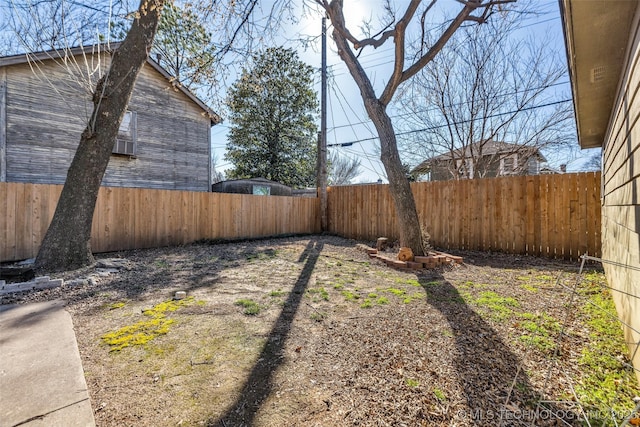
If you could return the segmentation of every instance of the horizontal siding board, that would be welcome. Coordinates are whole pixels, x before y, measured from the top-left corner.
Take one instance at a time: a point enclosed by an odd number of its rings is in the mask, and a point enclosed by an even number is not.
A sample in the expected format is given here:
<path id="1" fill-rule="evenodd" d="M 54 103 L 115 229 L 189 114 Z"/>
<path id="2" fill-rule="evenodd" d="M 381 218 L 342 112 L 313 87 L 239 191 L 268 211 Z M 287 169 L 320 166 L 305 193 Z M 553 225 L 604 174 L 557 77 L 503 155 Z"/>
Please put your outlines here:
<path id="1" fill-rule="evenodd" d="M 7 182 L 63 183 L 83 130 L 92 111 L 91 94 L 98 77 L 97 73 L 88 80 L 79 76 L 78 69 L 85 69 L 80 58 L 80 64 L 68 63 L 68 68 L 62 68 L 51 60 L 34 65 L 35 73 L 28 63 L 2 67 L 7 76 Z M 145 65 L 139 76 L 128 108 L 137 113 L 137 132 L 138 153 L 135 159 L 119 156 L 112 157 L 105 174 L 103 186 L 144 187 L 202 191 L 209 191 L 210 121 L 199 107 L 182 92 L 172 87 L 170 82 L 151 66 Z M 108 56 L 101 59 L 102 70 L 108 65 Z"/>
<path id="2" fill-rule="evenodd" d="M 613 290 L 612 295 L 622 322 L 626 340 L 633 358 L 632 362 L 636 367 L 640 367 L 640 352 L 637 347 L 640 343 L 640 298 L 640 272 L 636 270 L 640 263 L 640 208 L 639 204 L 640 192 L 640 8 L 637 8 L 630 35 L 630 42 L 627 47 L 625 63 L 603 147 L 602 208 L 601 223 L 591 224 L 594 228 L 600 226 L 601 234 L 603 264 L 608 281 Z M 640 381 L 640 373 L 635 373 Z"/>

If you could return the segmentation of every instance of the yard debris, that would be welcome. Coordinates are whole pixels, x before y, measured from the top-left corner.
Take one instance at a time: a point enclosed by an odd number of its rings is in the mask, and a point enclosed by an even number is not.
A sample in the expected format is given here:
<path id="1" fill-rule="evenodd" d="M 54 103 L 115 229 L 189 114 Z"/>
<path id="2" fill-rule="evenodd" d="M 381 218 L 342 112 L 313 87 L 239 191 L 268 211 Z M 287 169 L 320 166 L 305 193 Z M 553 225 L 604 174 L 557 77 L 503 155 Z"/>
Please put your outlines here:
<path id="1" fill-rule="evenodd" d="M 415 270 L 426 269 L 432 269 L 440 266 L 458 264 L 463 264 L 463 257 L 437 251 L 429 251 L 426 256 L 413 256 L 412 252 L 409 257 L 407 252 L 411 252 L 411 248 L 401 248 L 397 255 L 391 252 L 385 252 L 371 247 L 365 244 L 357 244 L 356 248 L 366 253 L 372 258 L 378 259 L 390 266 L 397 269 L 411 269 Z"/>

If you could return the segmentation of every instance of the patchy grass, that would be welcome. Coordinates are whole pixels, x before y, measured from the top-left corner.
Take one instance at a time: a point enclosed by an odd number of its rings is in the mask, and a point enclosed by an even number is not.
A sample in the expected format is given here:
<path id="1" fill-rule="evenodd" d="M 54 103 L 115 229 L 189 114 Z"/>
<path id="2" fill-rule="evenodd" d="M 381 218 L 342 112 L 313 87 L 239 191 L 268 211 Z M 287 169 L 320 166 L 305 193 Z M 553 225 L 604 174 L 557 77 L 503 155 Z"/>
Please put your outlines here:
<path id="1" fill-rule="evenodd" d="M 421 287 L 423 285 L 416 279 L 397 278 L 393 281 L 395 281 L 395 283 L 417 287 Z"/>
<path id="2" fill-rule="evenodd" d="M 113 303 L 108 306 L 109 310 L 115 310 L 123 307 L 127 304 L 124 302 L 117 302 Z"/>
<path id="3" fill-rule="evenodd" d="M 258 252 L 251 252 L 247 254 L 246 255 L 246 260 L 250 262 L 261 261 L 268 260 L 276 257 L 277 255 L 277 251 L 272 249 L 266 249 L 266 250 Z"/>
<path id="4" fill-rule="evenodd" d="M 419 386 L 419 381 L 416 380 L 411 378 L 406 378 L 405 381 L 406 385 L 410 387 L 414 388 Z"/>
<path id="5" fill-rule="evenodd" d="M 389 303 L 388 299 L 386 297 L 382 296 L 380 297 L 378 297 L 376 301 L 376 304 L 380 305 L 384 305 Z"/>
<path id="6" fill-rule="evenodd" d="M 436 387 L 436 388 L 433 389 L 433 395 L 441 402 L 445 402 L 447 399 L 445 392 L 440 389 Z"/>
<path id="7" fill-rule="evenodd" d="M 319 287 L 321 288 L 311 288 L 307 290 L 307 292 L 312 298 L 313 302 L 317 302 L 320 300 L 329 301 L 329 295 L 327 291 L 324 287 Z"/>
<path id="8" fill-rule="evenodd" d="M 260 312 L 260 308 L 259 304 L 254 301 L 250 299 L 240 299 L 234 302 L 235 305 L 243 307 L 244 309 L 243 313 L 247 315 L 256 315 Z"/>
<path id="9" fill-rule="evenodd" d="M 360 306 L 360 307 L 365 309 L 373 307 L 373 303 L 369 298 L 365 298 Z"/>
<path id="10" fill-rule="evenodd" d="M 524 331 L 523 334 L 517 339 L 524 344 L 533 347 L 545 353 L 551 353 L 555 347 L 555 341 L 560 330 L 560 322 L 553 317 L 544 313 L 540 314 L 526 313 L 522 313 L 518 315 L 522 320 L 515 323 L 515 326 Z"/>
<path id="11" fill-rule="evenodd" d="M 514 308 L 520 307 L 520 303 L 513 297 L 504 297 L 492 291 L 485 291 L 480 293 L 480 296 L 473 302 L 477 305 L 487 310 L 490 316 L 497 320 L 504 320 L 511 316 Z"/>
<path id="12" fill-rule="evenodd" d="M 576 386 L 576 393 L 585 406 L 598 412 L 612 410 L 617 414 L 629 414 L 634 406 L 633 398 L 640 395 L 640 388 L 633 370 L 630 366 L 630 362 L 620 323 L 616 320 L 617 316 L 614 304 L 609 292 L 606 288 L 606 279 L 602 273 L 590 273 L 585 276 L 578 293 L 586 298 L 580 314 L 584 319 L 588 331 L 589 343 L 582 350 L 578 364 L 584 375 L 582 379 Z M 601 425 L 598 420 L 592 420 L 591 425 Z"/>
<path id="13" fill-rule="evenodd" d="M 343 295 L 346 301 L 355 301 L 359 299 L 360 299 L 360 295 L 356 292 L 351 291 L 347 290 L 343 290 L 345 291 L 342 291 L 342 295 Z"/>

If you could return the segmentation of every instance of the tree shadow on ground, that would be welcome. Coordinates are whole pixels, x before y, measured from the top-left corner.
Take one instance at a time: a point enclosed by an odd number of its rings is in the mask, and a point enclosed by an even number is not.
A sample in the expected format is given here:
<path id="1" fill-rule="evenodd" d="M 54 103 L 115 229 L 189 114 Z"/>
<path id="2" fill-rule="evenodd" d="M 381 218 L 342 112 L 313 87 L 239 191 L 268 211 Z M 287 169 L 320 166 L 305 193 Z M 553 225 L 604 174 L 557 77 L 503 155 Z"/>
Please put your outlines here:
<path id="1" fill-rule="evenodd" d="M 578 415 L 569 408 L 561 407 L 554 403 L 544 403 L 542 407 L 536 407 L 542 396 L 531 384 L 525 368 L 517 357 L 502 340 L 496 330 L 468 305 L 455 287 L 436 271 L 429 274 L 419 276 L 419 280 L 427 295 L 427 302 L 444 316 L 452 330 L 456 352 L 452 359 L 457 373 L 457 380 L 464 395 L 467 410 L 457 412 L 457 416 L 469 425 L 488 426 L 529 426 L 582 425 L 578 420 Z M 539 369 L 546 370 L 548 366 L 540 366 Z"/>
<path id="2" fill-rule="evenodd" d="M 297 262 L 306 262 L 289 295 L 279 316 L 271 329 L 267 341 L 241 391 L 238 399 L 218 420 L 209 420 L 207 425 L 212 427 L 249 426 L 253 424 L 256 414 L 265 400 L 270 394 L 274 385 L 273 376 L 279 367 L 285 360 L 282 353 L 294 319 L 318 259 L 325 243 L 312 238 L 299 258 Z"/>

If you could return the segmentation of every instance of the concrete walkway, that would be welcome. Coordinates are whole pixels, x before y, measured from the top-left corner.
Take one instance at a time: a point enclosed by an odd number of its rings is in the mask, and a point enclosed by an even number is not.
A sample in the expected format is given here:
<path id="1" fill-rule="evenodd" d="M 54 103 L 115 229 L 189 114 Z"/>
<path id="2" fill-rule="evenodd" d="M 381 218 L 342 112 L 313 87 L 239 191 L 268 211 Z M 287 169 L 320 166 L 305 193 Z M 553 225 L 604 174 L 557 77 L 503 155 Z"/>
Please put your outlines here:
<path id="1" fill-rule="evenodd" d="M 70 314 L 64 310 L 64 302 L 59 300 L 50 302 L 0 306 L 0 427 L 73 426 L 95 426 L 95 422 Z"/>

